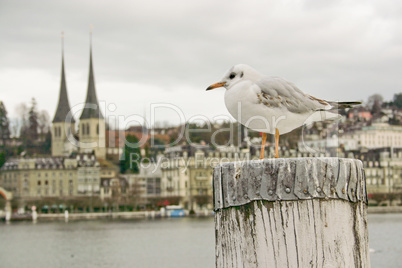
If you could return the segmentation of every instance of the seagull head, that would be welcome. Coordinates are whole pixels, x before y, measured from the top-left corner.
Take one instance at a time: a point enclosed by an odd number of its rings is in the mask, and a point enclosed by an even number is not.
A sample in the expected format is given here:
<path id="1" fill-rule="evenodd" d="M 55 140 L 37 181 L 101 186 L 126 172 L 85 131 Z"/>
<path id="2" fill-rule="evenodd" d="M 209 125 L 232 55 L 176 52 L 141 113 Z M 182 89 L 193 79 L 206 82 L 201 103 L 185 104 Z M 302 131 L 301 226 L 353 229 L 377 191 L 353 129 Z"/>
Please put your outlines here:
<path id="1" fill-rule="evenodd" d="M 242 81 L 247 80 L 256 81 L 261 75 L 255 70 L 251 67 L 245 64 L 237 64 L 228 70 L 220 82 L 211 85 L 205 90 L 211 90 L 215 88 L 221 87 L 225 87 L 227 90 L 229 89 L 236 84 Z"/>

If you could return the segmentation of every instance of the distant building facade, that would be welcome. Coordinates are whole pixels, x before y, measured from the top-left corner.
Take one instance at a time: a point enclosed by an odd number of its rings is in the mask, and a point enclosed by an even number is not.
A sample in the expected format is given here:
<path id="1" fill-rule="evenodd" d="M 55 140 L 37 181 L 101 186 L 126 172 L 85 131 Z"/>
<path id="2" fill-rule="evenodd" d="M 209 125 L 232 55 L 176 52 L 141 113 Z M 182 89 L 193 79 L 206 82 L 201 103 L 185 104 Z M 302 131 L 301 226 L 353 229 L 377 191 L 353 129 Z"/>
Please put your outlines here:
<path id="1" fill-rule="evenodd" d="M 160 159 L 161 175 L 161 198 L 175 201 L 184 208 L 190 210 L 212 209 L 212 183 L 213 167 L 222 162 L 226 162 L 244 160 L 250 160 L 250 154 L 248 150 L 241 150 L 234 146 L 231 150 L 217 151 L 212 151 L 209 146 L 197 145 L 186 145 L 184 146 L 178 146 L 166 150 L 165 157 Z"/>
<path id="2" fill-rule="evenodd" d="M 342 135 L 342 138 L 346 140 L 353 140 L 357 141 L 357 148 L 350 148 L 354 150 L 362 148 L 374 149 L 387 147 L 402 148 L 402 126 L 392 125 L 387 124 L 389 123 L 374 123 L 368 126 L 364 126 L 360 129 L 351 132 L 347 132 Z"/>
<path id="3" fill-rule="evenodd" d="M 367 191 L 369 194 L 376 193 L 391 193 L 402 192 L 402 149 L 397 149 L 390 147 L 386 148 L 355 152 L 354 157 L 362 160 L 365 170 Z"/>
<path id="4" fill-rule="evenodd" d="M 100 195 L 99 187 L 100 183 L 100 169 L 99 164 L 94 155 L 90 156 L 86 155 L 76 155 L 78 156 L 68 158 L 58 157 L 34 158 L 25 159 L 23 158 L 8 160 L 1 169 L 0 176 L 0 184 L 5 189 L 13 193 L 13 197 L 24 202 L 39 200 L 43 198 L 49 198 L 60 199 L 81 197 L 89 195 Z"/>

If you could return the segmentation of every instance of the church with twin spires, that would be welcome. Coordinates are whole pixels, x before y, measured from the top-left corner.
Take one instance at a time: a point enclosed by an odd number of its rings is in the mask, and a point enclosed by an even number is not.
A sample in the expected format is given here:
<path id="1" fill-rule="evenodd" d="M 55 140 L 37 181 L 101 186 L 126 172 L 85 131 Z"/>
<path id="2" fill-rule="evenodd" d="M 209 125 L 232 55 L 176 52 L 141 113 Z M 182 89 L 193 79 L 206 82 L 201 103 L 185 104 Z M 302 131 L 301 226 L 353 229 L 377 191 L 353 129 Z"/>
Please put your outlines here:
<path id="1" fill-rule="evenodd" d="M 64 44 L 62 48 L 62 55 L 61 78 L 58 104 L 56 110 L 52 123 L 52 146 L 51 150 L 52 156 L 59 157 L 69 156 L 72 152 L 85 153 L 94 153 L 97 158 L 106 159 L 106 137 L 105 120 L 99 106 L 96 91 L 93 65 L 92 48 L 92 39 L 91 37 L 90 47 L 89 70 L 86 100 L 80 114 L 78 125 L 78 131 L 76 131 L 76 123 L 69 103 L 67 91 L 67 85 L 65 76 L 64 55 Z"/>

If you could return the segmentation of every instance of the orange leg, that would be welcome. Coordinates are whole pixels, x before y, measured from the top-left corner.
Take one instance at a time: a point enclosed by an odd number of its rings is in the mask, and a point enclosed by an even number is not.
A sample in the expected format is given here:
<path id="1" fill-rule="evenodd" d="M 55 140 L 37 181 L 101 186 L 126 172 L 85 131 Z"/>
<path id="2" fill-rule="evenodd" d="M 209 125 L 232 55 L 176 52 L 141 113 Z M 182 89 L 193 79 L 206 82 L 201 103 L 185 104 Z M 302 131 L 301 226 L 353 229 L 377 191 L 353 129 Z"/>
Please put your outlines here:
<path id="1" fill-rule="evenodd" d="M 262 141 L 261 150 L 260 159 L 264 159 L 264 153 L 265 147 L 267 136 L 267 134 L 266 133 L 262 133 Z"/>
<path id="2" fill-rule="evenodd" d="M 275 158 L 279 158 L 279 154 L 278 150 L 279 144 L 279 131 L 276 127 L 275 138 Z"/>

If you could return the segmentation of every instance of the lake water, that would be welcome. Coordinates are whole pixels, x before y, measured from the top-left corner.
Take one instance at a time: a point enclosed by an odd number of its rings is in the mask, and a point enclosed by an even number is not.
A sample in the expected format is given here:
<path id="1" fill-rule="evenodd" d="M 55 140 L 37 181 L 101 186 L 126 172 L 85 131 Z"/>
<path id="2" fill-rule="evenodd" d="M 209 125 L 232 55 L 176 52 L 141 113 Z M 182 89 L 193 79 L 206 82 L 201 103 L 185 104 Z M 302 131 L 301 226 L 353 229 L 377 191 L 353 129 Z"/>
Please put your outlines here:
<path id="1" fill-rule="evenodd" d="M 116 221 L 78 221 L 66 223 L 62 222 L 40 222 L 35 224 L 28 222 L 6 224 L 0 223 L 0 267 L 136 267 L 184 267 L 215 267 L 214 246 L 214 223 L 213 218 L 175 218 L 171 219 L 138 220 Z M 402 214 L 369 214 L 369 232 L 372 267 L 402 267 Z"/>
<path id="2" fill-rule="evenodd" d="M 402 214 L 368 214 L 369 243 L 370 251 L 371 267 L 375 268 L 379 267 L 384 268 L 393 268 L 402 267 Z"/>

